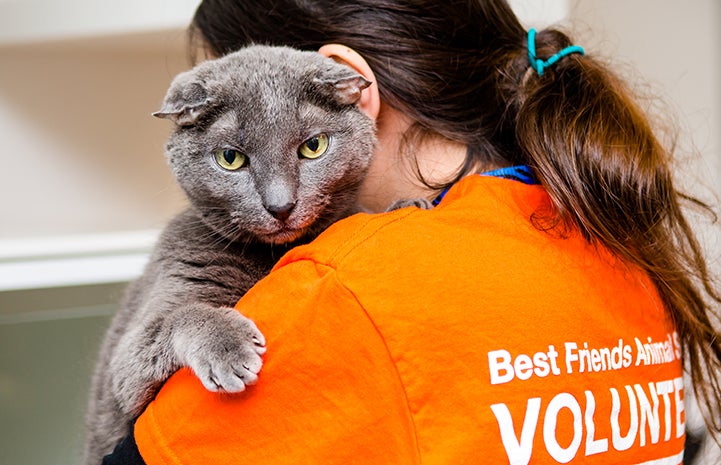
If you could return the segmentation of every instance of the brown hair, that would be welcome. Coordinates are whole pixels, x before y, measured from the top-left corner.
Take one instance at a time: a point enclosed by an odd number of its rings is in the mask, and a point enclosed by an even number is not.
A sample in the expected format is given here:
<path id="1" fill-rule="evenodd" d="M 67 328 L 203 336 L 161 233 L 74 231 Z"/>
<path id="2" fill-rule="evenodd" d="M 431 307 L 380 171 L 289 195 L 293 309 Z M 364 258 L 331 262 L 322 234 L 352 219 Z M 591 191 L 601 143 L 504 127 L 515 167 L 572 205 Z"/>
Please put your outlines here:
<path id="1" fill-rule="evenodd" d="M 557 230 L 577 229 L 592 243 L 600 244 L 649 273 L 676 325 L 697 396 L 708 408 L 707 422 L 713 431 L 721 430 L 718 412 L 721 401 L 719 370 L 721 363 L 721 340 L 710 319 L 721 302 L 720 291 L 715 288 L 700 247 L 682 211 L 682 201 L 709 209 L 704 204 L 675 190 L 671 169 L 672 152 L 661 145 L 642 110 L 637 106 L 623 82 L 592 56 L 569 55 L 539 76 L 529 65 L 527 54 L 527 34 L 505 0 L 272 0 L 260 1 L 204 0 L 198 9 L 191 30 L 214 55 L 222 55 L 253 42 L 315 50 L 325 43 L 342 43 L 362 54 L 374 72 L 382 99 L 415 120 L 416 130 L 424 134 L 438 134 L 469 146 L 466 165 L 457 178 L 467 175 L 476 165 L 529 164 L 549 194 L 555 207 L 553 214 L 534 218 L 538 227 Z M 572 43 L 562 32 L 548 29 L 538 33 L 536 40 L 537 57 L 547 58 Z"/>

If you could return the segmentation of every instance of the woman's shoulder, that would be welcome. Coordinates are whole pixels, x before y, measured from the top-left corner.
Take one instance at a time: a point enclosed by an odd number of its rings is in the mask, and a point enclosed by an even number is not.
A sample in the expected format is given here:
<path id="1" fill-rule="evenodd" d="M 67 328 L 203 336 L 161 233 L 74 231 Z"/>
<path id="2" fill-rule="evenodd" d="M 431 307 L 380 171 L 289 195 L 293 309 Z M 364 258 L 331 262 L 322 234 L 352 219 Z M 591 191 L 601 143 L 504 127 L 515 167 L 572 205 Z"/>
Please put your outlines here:
<path id="1" fill-rule="evenodd" d="M 529 234 L 536 237 L 539 231 L 530 221 L 535 212 L 548 208 L 548 197 L 539 186 L 528 186 L 515 182 L 474 176 L 461 181 L 449 191 L 441 204 L 431 210 L 409 207 L 378 214 L 360 213 L 344 219 L 333 225 L 311 243 L 292 250 L 279 261 L 277 268 L 299 260 L 311 260 L 336 268 L 348 264 L 352 266 L 367 260 L 377 264 L 387 260 L 411 260 L 415 257 L 433 255 L 445 252 L 460 254 L 464 248 L 473 248 L 481 241 L 503 242 L 505 238 Z"/>
<path id="2" fill-rule="evenodd" d="M 279 265 L 292 261 L 302 259 L 311 259 L 335 267 L 359 249 L 366 249 L 375 245 L 374 239 L 381 239 L 385 241 L 403 231 L 413 231 L 417 226 L 418 219 L 424 212 L 416 208 L 406 208 L 378 214 L 359 213 L 335 223 L 311 243 L 293 250 L 280 261 Z M 378 252 L 382 252 L 386 247 L 378 247 Z"/>

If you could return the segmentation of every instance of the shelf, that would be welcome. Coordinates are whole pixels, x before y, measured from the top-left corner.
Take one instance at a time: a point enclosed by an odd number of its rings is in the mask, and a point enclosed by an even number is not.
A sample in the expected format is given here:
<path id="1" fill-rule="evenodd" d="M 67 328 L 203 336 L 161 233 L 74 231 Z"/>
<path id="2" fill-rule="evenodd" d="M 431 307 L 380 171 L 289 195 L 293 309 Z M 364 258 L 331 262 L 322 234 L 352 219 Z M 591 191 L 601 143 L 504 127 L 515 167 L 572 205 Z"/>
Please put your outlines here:
<path id="1" fill-rule="evenodd" d="M 182 30 L 187 27 L 200 0 L 126 0 L 119 2 L 104 0 L 69 0 L 60 2 L 47 0 L 0 0 L 0 46 L 119 35 L 140 34 L 168 30 Z"/>
<path id="2" fill-rule="evenodd" d="M 133 279 L 140 275 L 147 261 L 149 253 L 157 239 L 159 231 L 155 230 L 115 233 L 23 239 L 9 239 L 0 241 L 0 292 L 7 291 L 125 282 Z"/>

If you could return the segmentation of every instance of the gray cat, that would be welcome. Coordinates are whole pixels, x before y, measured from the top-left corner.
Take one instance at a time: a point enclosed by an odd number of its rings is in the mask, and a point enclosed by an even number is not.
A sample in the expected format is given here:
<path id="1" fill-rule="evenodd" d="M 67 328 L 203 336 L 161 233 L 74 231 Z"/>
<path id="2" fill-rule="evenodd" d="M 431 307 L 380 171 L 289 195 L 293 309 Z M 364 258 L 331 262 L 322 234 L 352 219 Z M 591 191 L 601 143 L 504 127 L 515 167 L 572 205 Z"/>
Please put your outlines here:
<path id="1" fill-rule="evenodd" d="M 161 384 L 180 367 L 189 366 L 210 391 L 240 392 L 256 381 L 265 347 L 263 337 L 254 324 L 231 307 L 255 283 L 267 274 L 280 255 L 294 245 L 311 239 L 336 220 L 353 213 L 358 188 L 365 175 L 375 143 L 373 122 L 356 105 L 368 81 L 347 67 L 312 52 L 302 52 L 282 47 L 252 46 L 219 59 L 207 61 L 175 78 L 156 116 L 174 121 L 177 126 L 167 144 L 167 155 L 172 171 L 190 201 L 190 208 L 171 221 L 162 234 L 142 276 L 129 287 L 125 300 L 107 332 L 92 383 L 87 420 L 86 464 L 98 464 L 129 431 L 131 423 L 152 398 Z"/>

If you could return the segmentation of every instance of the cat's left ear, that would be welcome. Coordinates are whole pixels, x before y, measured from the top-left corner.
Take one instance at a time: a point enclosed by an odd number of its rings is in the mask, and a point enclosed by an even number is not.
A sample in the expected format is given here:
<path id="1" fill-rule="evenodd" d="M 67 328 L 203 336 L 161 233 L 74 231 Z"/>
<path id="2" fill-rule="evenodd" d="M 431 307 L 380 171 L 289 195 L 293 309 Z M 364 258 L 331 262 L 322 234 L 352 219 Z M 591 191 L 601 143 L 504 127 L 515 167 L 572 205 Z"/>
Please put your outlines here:
<path id="1" fill-rule="evenodd" d="M 166 94 L 161 109 L 152 115 L 161 118 L 170 119 L 179 126 L 193 126 L 206 113 L 213 103 L 213 99 L 209 96 L 206 88 L 197 78 L 192 72 L 182 73 L 175 78 Z"/>

